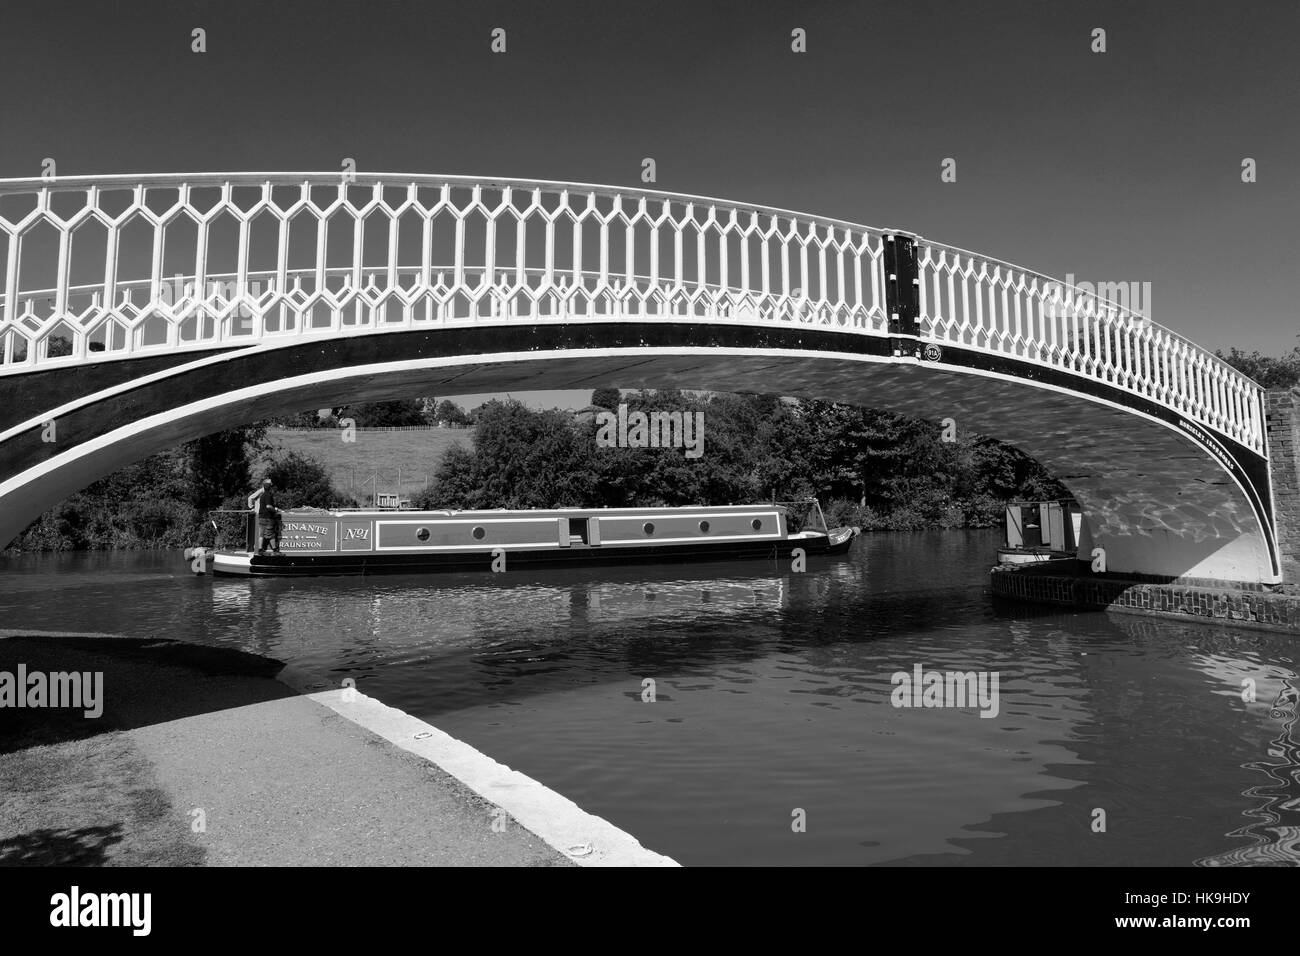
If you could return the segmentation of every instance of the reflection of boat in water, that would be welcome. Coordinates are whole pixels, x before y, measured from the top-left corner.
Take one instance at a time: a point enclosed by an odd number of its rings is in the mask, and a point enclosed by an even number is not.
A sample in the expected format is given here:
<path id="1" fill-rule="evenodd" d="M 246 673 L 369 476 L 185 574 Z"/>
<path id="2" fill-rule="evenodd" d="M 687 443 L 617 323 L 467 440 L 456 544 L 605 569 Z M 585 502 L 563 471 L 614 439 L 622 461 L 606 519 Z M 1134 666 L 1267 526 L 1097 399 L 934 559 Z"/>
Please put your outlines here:
<path id="1" fill-rule="evenodd" d="M 793 595 L 819 593 L 817 581 L 841 566 L 840 561 L 803 575 L 775 573 L 761 563 L 696 562 L 675 566 L 634 565 L 560 573 L 546 567 L 501 578 L 467 574 L 432 574 L 417 582 L 390 579 L 338 579 L 254 580 L 246 576 L 220 576 L 210 589 L 213 609 L 230 621 L 246 621 L 250 615 L 273 622 L 278 641 L 320 647 L 322 634 L 328 633 L 347 656 L 359 645 L 397 649 L 419 646 L 442 651 L 455 646 L 479 647 L 506 636 L 512 641 L 522 634 L 582 632 L 581 628 L 624 625 L 634 622 L 687 620 L 692 626 L 738 619 L 757 619 L 789 609 Z M 438 607 L 436 628 L 430 626 L 428 608 Z M 245 647 L 255 653 L 267 653 L 267 647 Z"/>
<path id="2" fill-rule="evenodd" d="M 807 556 L 845 554 L 857 533 L 857 528 L 828 529 L 816 501 L 810 502 L 806 524 L 785 504 L 640 508 L 462 511 L 339 511 L 304 509 L 283 512 L 280 555 L 253 552 L 251 530 L 242 550 L 222 549 L 201 556 L 215 573 L 246 575 L 321 575 L 511 570 L 520 568 L 688 562 L 692 561 L 790 558 L 798 548 Z"/>
<path id="3" fill-rule="evenodd" d="M 1072 500 L 1035 502 L 1017 501 L 1009 502 L 1006 508 L 1006 542 L 998 551 L 998 564 L 1018 564 L 1052 562 L 1071 564 L 1076 560 L 1082 525 L 1082 517 L 1078 504 Z"/>
<path id="4" fill-rule="evenodd" d="M 701 615 L 726 616 L 745 611 L 760 610 L 768 611 L 784 609 L 788 604 L 786 582 L 780 578 L 761 578 L 753 581 L 719 578 L 705 581 L 679 580 L 648 581 L 632 584 L 594 583 L 573 595 L 585 601 L 581 615 L 590 623 L 644 617 L 648 615 L 672 616 L 681 613 L 697 618 Z"/>

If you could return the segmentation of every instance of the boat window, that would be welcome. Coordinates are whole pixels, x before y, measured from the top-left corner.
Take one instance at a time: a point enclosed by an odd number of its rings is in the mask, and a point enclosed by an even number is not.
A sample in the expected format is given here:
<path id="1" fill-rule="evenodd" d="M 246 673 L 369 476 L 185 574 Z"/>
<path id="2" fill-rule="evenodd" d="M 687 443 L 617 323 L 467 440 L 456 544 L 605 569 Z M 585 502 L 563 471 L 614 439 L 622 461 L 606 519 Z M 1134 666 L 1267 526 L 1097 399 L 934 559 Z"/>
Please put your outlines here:
<path id="1" fill-rule="evenodd" d="M 472 531 L 472 536 L 476 539 L 480 540 L 484 538 L 485 534 L 485 529 L 481 526 L 475 526 Z"/>
<path id="2" fill-rule="evenodd" d="M 654 533 L 655 527 L 652 522 L 646 522 L 643 526 L 643 530 L 647 535 L 651 535 Z"/>
<path id="3" fill-rule="evenodd" d="M 754 519 L 751 523 L 751 527 L 756 531 L 761 530 L 762 526 L 762 521 L 759 519 Z"/>
<path id="4" fill-rule="evenodd" d="M 426 541 L 430 538 L 430 533 L 428 529 L 422 527 L 417 530 L 416 537 L 421 541 Z"/>
<path id="5" fill-rule="evenodd" d="M 699 530 L 703 533 L 708 533 L 710 528 L 710 524 L 707 520 L 703 520 L 699 522 Z"/>

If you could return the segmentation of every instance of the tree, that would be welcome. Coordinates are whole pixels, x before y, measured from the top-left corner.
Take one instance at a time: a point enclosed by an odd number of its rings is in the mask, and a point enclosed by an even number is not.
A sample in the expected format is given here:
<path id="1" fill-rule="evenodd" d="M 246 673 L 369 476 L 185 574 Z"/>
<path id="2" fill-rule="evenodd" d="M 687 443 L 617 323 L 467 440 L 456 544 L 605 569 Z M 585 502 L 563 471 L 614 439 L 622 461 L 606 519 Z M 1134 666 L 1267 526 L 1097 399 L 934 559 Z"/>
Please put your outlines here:
<path id="1" fill-rule="evenodd" d="M 196 542 L 202 526 L 201 514 L 189 503 L 193 488 L 188 448 L 177 448 L 125 466 L 67 498 L 33 522 L 14 543 L 21 550 L 73 550 L 114 548 L 177 547 Z"/>
<path id="2" fill-rule="evenodd" d="M 681 448 L 652 448 L 598 447 L 594 439 L 601 426 L 594 418 L 583 427 L 584 444 L 593 472 L 593 506 L 653 506 L 722 503 L 756 500 L 760 495 L 758 460 L 754 438 L 761 419 L 754 414 L 754 404 L 746 397 L 720 394 L 709 399 L 687 394 L 675 389 L 631 391 L 620 400 L 628 406 L 628 414 L 666 412 L 681 418 L 705 423 L 700 457 L 687 457 Z"/>
<path id="3" fill-rule="evenodd" d="M 190 476 L 189 502 L 200 510 L 211 510 L 232 495 L 247 491 L 250 484 L 251 452 L 260 451 L 264 444 L 265 425 L 258 423 L 214 433 L 187 443 L 185 449 L 189 464 Z"/>
<path id="4" fill-rule="evenodd" d="M 476 506 L 467 503 L 480 501 L 478 482 L 479 466 L 474 450 L 456 441 L 445 451 L 435 471 L 433 483 L 413 498 L 412 507 L 418 510 L 430 510 L 442 508 L 467 508 Z"/>
<path id="5" fill-rule="evenodd" d="M 459 405 L 449 400 L 444 399 L 436 405 L 431 418 L 435 424 L 448 427 L 466 427 L 469 423 L 469 417 Z"/>
<path id="6" fill-rule="evenodd" d="M 264 424 L 272 426 L 295 429 L 313 429 L 336 426 L 331 409 L 311 409 L 292 414 L 267 419 Z"/>
<path id="7" fill-rule="evenodd" d="M 622 400 L 619 388 L 605 387 L 593 389 L 590 405 L 614 411 Z"/>
<path id="8" fill-rule="evenodd" d="M 277 456 L 272 459 L 265 476 L 271 479 L 275 488 L 278 506 L 282 508 L 313 507 L 327 508 L 351 505 L 352 501 L 335 490 L 329 473 L 321 462 L 313 457 L 290 451 Z"/>
<path id="9" fill-rule="evenodd" d="M 494 400 L 480 407 L 472 453 L 458 444 L 447 452 L 436 472 L 436 484 L 428 500 L 436 507 L 477 508 L 548 508 L 583 505 L 591 499 L 593 475 L 590 457 L 570 415 L 557 410 L 533 411 L 516 400 Z"/>
<path id="10" fill-rule="evenodd" d="M 419 399 L 400 399 L 396 400 L 354 404 L 339 410 L 338 417 L 353 418 L 357 427 L 385 427 L 416 426 L 426 424 L 423 402 Z"/>
<path id="11" fill-rule="evenodd" d="M 1300 346 L 1296 346 L 1289 352 L 1277 358 L 1262 355 L 1258 350 L 1248 354 L 1234 347 L 1226 354 L 1220 350 L 1215 353 L 1217 357 L 1252 379 L 1266 389 L 1285 388 L 1300 385 Z"/>

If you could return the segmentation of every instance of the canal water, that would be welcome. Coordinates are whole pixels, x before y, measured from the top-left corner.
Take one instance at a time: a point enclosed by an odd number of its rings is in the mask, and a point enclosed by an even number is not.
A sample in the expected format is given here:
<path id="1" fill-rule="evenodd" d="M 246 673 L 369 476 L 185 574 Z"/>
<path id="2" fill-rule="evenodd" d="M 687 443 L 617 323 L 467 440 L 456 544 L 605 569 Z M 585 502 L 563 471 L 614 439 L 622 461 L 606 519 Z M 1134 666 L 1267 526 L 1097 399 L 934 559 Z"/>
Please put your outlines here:
<path id="1" fill-rule="evenodd" d="M 1000 536 L 994 531 L 865 536 L 845 559 L 812 563 L 803 574 L 760 562 L 630 569 L 361 579 L 245 580 L 193 576 L 179 554 L 28 555 L 0 560 L 0 627 L 171 637 L 254 652 L 298 665 L 334 685 L 351 676 L 361 691 L 418 716 L 564 794 L 684 864 L 1111 865 L 1300 864 L 1300 750 L 1296 725 L 1297 643 L 1293 636 L 1090 612 L 1071 613 L 1000 603 L 987 592 L 987 571 Z M 893 676 L 921 671 L 997 673 L 998 707 L 894 707 Z"/>

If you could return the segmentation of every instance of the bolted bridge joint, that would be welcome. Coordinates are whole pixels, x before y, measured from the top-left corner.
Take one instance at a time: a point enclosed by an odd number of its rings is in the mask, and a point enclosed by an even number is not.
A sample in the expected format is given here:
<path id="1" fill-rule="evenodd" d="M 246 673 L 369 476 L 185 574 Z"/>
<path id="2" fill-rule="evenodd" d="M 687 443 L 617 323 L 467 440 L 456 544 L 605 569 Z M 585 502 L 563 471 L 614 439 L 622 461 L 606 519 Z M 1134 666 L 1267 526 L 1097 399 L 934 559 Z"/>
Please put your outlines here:
<path id="1" fill-rule="evenodd" d="M 883 249 L 886 311 L 892 352 L 895 356 L 921 358 L 921 345 L 917 339 L 920 334 L 920 285 L 917 238 L 899 233 L 886 234 Z"/>

